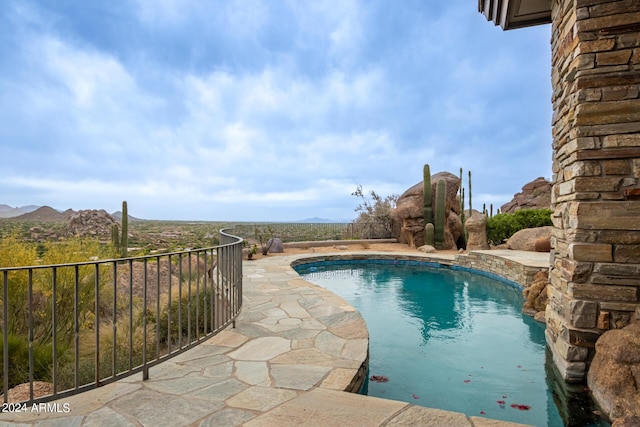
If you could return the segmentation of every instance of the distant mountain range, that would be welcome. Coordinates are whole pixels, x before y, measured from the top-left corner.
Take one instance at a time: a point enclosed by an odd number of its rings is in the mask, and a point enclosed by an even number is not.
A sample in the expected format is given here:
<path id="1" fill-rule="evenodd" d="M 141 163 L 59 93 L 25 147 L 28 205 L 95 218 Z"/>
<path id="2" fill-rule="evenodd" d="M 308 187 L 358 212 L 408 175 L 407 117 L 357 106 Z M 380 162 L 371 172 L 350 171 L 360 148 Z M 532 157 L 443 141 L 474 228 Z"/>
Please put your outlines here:
<path id="1" fill-rule="evenodd" d="M 71 209 L 62 212 L 47 206 L 32 206 L 4 209 L 8 205 L 0 205 L 0 218 L 9 220 L 47 222 L 65 222 L 76 212 Z"/>
<path id="2" fill-rule="evenodd" d="M 51 222 L 65 222 L 77 212 L 69 208 L 63 212 L 47 206 L 37 206 L 33 205 L 18 207 L 12 207 L 5 204 L 0 204 L 0 219 L 4 219 L 22 221 Z M 122 217 L 122 213 L 118 211 L 111 214 L 117 221 L 120 221 Z M 129 215 L 129 219 L 133 221 L 140 220 Z"/>
<path id="3" fill-rule="evenodd" d="M 76 211 L 69 209 L 63 211 L 57 210 L 48 206 L 41 206 L 31 205 L 19 207 L 12 207 L 5 204 L 0 204 L 0 219 L 9 219 L 26 221 L 53 222 L 66 222 Z M 295 221 L 301 223 L 347 223 L 353 220 L 335 220 L 316 217 Z M 121 211 L 117 211 L 110 214 L 118 221 L 121 221 L 122 215 Z M 133 221 L 143 220 L 129 215 L 129 219 Z"/>
<path id="4" fill-rule="evenodd" d="M 304 223 L 336 223 L 351 222 L 351 220 L 336 220 L 328 219 L 324 218 L 314 217 L 313 218 L 309 218 L 297 221 L 295 222 Z"/>
<path id="5" fill-rule="evenodd" d="M 39 206 L 31 205 L 19 207 L 12 207 L 5 204 L 0 204 L 0 218 L 7 218 L 19 216 L 28 213 L 38 210 Z"/>

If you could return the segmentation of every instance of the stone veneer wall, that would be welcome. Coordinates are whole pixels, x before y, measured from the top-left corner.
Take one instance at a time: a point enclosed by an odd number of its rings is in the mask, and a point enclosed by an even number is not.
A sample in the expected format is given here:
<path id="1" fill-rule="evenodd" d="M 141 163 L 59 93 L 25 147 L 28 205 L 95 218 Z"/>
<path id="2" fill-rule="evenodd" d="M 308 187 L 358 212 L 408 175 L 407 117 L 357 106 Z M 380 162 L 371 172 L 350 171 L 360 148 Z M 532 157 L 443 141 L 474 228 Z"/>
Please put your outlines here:
<path id="1" fill-rule="evenodd" d="M 525 288 L 529 287 L 534 281 L 534 277 L 540 270 L 546 270 L 546 268 L 528 266 L 513 260 L 510 260 L 499 255 L 492 254 L 487 251 L 477 252 L 473 251 L 468 254 L 456 256 L 455 264 L 464 267 L 491 273 L 516 283 Z"/>
<path id="2" fill-rule="evenodd" d="M 552 0 L 552 11 L 553 157 L 554 182 L 552 200 L 554 230 L 552 248 L 549 300 L 547 311 L 547 341 L 552 351 L 554 361 L 564 379 L 571 382 L 583 381 L 594 353 L 595 341 L 605 330 L 622 327 L 630 322 L 639 306 L 640 283 L 640 119 L 640 0 Z"/>
<path id="3" fill-rule="evenodd" d="M 433 263 L 434 268 L 442 265 L 449 266 L 458 266 L 492 274 L 501 277 L 517 284 L 524 288 L 528 287 L 533 283 L 535 274 L 544 269 L 539 267 L 525 265 L 517 261 L 507 259 L 498 254 L 492 254 L 487 251 L 473 251 L 468 254 L 456 255 L 454 259 L 446 259 L 441 257 L 424 254 L 419 255 L 399 254 L 368 253 L 335 255 L 322 255 L 306 257 L 295 260 L 291 263 L 292 267 L 303 264 L 318 262 L 345 261 L 361 261 L 380 260 L 392 263 L 396 261 L 406 261 L 410 266 L 413 261 L 418 265 L 426 263 Z"/>

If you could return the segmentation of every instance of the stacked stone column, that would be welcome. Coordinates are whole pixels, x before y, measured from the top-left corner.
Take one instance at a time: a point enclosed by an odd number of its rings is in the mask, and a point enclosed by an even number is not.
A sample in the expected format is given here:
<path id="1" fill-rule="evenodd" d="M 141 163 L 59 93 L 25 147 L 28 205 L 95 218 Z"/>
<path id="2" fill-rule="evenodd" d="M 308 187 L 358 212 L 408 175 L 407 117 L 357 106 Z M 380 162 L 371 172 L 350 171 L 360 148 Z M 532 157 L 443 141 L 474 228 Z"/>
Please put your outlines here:
<path id="1" fill-rule="evenodd" d="M 640 0 L 552 0 L 553 164 L 554 182 L 552 200 L 554 230 L 552 249 L 546 337 L 555 363 L 562 377 L 569 382 L 583 381 L 594 353 L 595 340 L 606 330 L 623 327 L 636 318 L 640 303 Z"/>

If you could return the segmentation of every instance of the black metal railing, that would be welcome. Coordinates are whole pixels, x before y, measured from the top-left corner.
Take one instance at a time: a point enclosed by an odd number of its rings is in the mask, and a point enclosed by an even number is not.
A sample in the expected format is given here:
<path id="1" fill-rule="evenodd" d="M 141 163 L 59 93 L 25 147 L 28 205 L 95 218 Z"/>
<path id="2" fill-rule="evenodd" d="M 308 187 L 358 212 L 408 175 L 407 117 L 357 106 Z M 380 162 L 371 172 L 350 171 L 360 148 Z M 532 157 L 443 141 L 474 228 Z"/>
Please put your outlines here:
<path id="1" fill-rule="evenodd" d="M 220 230 L 220 245 L 209 248 L 147 256 L 53 265 L 0 268 L 2 311 L 2 333 L 1 370 L 4 403 L 10 402 L 8 390 L 19 384 L 29 384 L 29 398 L 23 402 L 44 402 L 98 387 L 141 371 L 143 379 L 149 378 L 149 368 L 196 345 L 234 323 L 242 305 L 242 239 Z M 50 390 L 43 395 L 34 393 L 34 383 L 45 382 Z"/>
<path id="2" fill-rule="evenodd" d="M 261 234 L 265 238 L 278 237 L 284 242 L 318 241 L 329 240 L 377 239 L 387 238 L 391 237 L 391 230 L 387 229 L 383 224 L 371 222 L 355 222 L 301 223 L 289 223 L 280 222 L 276 223 L 243 223 L 234 225 L 234 232 L 238 235 L 246 239 L 254 239 L 258 238 L 257 234 Z"/>

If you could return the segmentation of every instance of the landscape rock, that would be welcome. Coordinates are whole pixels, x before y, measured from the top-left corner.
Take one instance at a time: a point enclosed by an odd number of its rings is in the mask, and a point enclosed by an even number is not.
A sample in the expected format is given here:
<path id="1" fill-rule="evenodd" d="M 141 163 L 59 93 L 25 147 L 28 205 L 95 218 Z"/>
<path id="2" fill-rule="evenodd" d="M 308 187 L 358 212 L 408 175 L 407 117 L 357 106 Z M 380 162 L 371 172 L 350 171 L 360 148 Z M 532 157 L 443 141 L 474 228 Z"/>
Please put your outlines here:
<path id="1" fill-rule="evenodd" d="M 622 329 L 609 330 L 600 336 L 596 343 L 596 352 L 588 372 L 587 381 L 594 400 L 610 420 L 614 421 L 614 425 L 623 425 L 640 417 L 640 394 L 637 387 L 640 382 L 640 323 L 634 323 Z"/>
<path id="2" fill-rule="evenodd" d="M 402 243 L 407 243 L 411 247 L 415 247 L 420 244 L 419 242 L 425 243 L 424 234 L 424 221 L 420 218 L 403 218 L 401 224 L 401 234 L 399 240 Z"/>
<path id="3" fill-rule="evenodd" d="M 544 227 L 527 228 L 514 233 L 508 240 L 506 244 L 508 249 L 527 251 L 536 251 L 536 240 L 544 238 L 548 238 L 550 239 L 553 228 L 552 226 L 542 226 Z"/>
<path id="4" fill-rule="evenodd" d="M 430 245 L 423 245 L 418 248 L 418 251 L 425 253 L 433 253 L 437 252 L 436 248 Z"/>
<path id="5" fill-rule="evenodd" d="M 30 400 L 30 383 L 22 383 L 8 390 L 7 400 L 9 403 L 24 402 Z M 33 397 L 37 398 L 53 394 L 53 384 L 51 383 L 39 381 L 33 381 Z M 4 394 L 0 394 L 0 399 L 4 399 Z"/>
<path id="6" fill-rule="evenodd" d="M 533 209 L 550 208 L 551 202 L 552 183 L 541 176 L 533 181 L 526 184 L 522 187 L 522 192 L 515 194 L 513 200 L 501 206 L 501 213 L 512 213 L 521 209 Z"/>
<path id="7" fill-rule="evenodd" d="M 424 217 L 424 205 L 423 182 L 421 181 L 404 192 L 397 200 L 394 215 L 395 222 L 400 223 L 400 235 L 396 236 L 400 243 L 405 243 L 412 247 L 419 247 L 425 244 L 424 231 L 425 224 Z M 439 179 L 444 179 L 447 184 L 447 194 L 445 204 L 445 225 L 443 249 L 456 249 L 456 243 L 462 234 L 462 223 L 460 217 L 460 203 L 457 195 L 460 185 L 460 178 L 448 172 L 440 172 L 431 176 L 432 190 L 432 205 L 435 211 L 436 184 Z"/>
<path id="8" fill-rule="evenodd" d="M 487 233 L 486 229 L 487 223 L 487 216 L 478 212 L 474 212 L 465 222 L 465 227 L 468 233 L 467 240 L 467 250 L 486 250 L 490 249 L 487 239 Z"/>
<path id="9" fill-rule="evenodd" d="M 549 283 L 548 274 L 548 270 L 544 270 L 537 273 L 534 277 L 533 283 L 522 291 L 525 301 L 523 305 L 523 312 L 530 313 L 535 316 L 538 312 L 545 312 L 548 300 L 547 291 L 547 286 Z"/>
<path id="10" fill-rule="evenodd" d="M 396 223 L 400 224 L 400 235 L 398 236 L 400 243 L 406 243 L 411 247 L 417 247 L 424 244 L 424 221 L 423 192 L 422 181 L 407 190 L 397 199 L 394 214 L 394 218 Z"/>
<path id="11" fill-rule="evenodd" d="M 283 243 L 281 239 L 279 238 L 270 238 L 267 243 L 268 251 L 270 253 L 283 253 L 284 251 Z"/>

